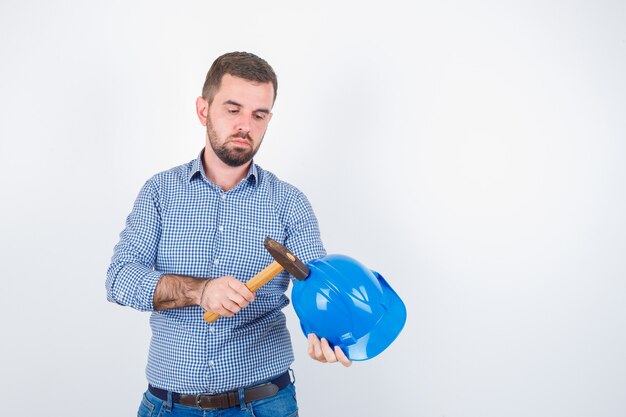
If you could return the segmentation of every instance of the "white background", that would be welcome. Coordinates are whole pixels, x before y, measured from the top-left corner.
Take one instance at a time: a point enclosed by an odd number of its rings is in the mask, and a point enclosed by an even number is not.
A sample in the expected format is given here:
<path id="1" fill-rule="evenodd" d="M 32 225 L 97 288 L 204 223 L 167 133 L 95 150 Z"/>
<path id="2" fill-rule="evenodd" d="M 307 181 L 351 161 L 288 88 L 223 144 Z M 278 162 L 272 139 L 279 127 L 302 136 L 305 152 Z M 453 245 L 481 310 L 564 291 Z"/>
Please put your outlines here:
<path id="1" fill-rule="evenodd" d="M 274 118 L 256 162 L 305 191 L 316 210 L 328 252 L 348 254 L 382 273 L 406 302 L 409 320 L 401 336 L 379 357 L 347 368 L 310 361 L 292 307 L 287 307 L 297 357 L 295 368 L 302 416 L 550 417 L 623 417 L 626 413 L 626 194 L 626 7 L 624 1 L 504 1 L 368 2 L 52 1 L 0 1 L 0 232 L 1 280 L 0 414 L 8 416 L 133 416 L 146 385 L 144 373 L 149 338 L 148 315 L 105 302 L 104 280 L 113 247 L 140 186 L 154 173 L 194 159 L 204 143 L 204 130 L 195 118 L 194 104 L 212 60 L 226 51 L 247 50 L 268 59 L 280 77 Z"/>

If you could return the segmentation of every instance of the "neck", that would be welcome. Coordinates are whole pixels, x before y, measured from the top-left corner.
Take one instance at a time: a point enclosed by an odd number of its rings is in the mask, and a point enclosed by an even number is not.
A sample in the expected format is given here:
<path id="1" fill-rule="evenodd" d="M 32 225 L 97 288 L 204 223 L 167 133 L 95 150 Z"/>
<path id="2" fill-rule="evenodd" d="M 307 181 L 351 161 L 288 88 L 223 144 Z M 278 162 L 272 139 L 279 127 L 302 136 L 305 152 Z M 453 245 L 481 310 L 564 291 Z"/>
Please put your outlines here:
<path id="1" fill-rule="evenodd" d="M 220 187 L 223 191 L 228 191 L 236 186 L 247 174 L 251 165 L 251 161 L 241 166 L 235 167 L 231 167 L 220 160 L 209 145 L 205 149 L 203 157 L 203 162 L 205 174 L 208 179 Z"/>

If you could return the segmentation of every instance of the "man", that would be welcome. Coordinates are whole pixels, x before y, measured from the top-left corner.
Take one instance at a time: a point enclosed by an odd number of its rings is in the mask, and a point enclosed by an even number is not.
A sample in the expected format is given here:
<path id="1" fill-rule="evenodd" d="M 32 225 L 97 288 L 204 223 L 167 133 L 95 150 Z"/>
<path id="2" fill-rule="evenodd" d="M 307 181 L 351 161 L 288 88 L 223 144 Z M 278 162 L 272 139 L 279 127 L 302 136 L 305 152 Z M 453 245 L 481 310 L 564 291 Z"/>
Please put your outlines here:
<path id="1" fill-rule="evenodd" d="M 289 302 L 285 295 L 290 278 L 283 272 L 253 295 L 244 284 L 273 260 L 262 244 L 266 235 L 282 243 L 305 262 L 325 255 L 315 216 L 306 197 L 296 188 L 282 181 L 253 162 L 270 121 L 277 90 L 277 80 L 273 69 L 262 59 L 250 53 L 234 52 L 218 57 L 208 72 L 201 96 L 196 101 L 197 116 L 206 130 L 206 145 L 196 160 L 153 176 L 141 190 L 115 248 L 106 283 L 108 300 L 143 311 L 151 311 L 152 336 L 146 372 L 149 384 L 139 409 L 139 415 L 157 414 L 162 409 L 168 415 L 203 415 L 208 408 L 221 416 L 253 415 L 257 417 L 297 415 L 295 392 L 289 371 L 294 356 L 282 309 Z M 331 349 L 326 340 L 309 335 L 309 356 L 323 362 L 340 362 L 346 366 L 352 364 L 340 349 Z M 211 310 L 225 317 L 211 324 L 203 320 L 203 310 Z"/>

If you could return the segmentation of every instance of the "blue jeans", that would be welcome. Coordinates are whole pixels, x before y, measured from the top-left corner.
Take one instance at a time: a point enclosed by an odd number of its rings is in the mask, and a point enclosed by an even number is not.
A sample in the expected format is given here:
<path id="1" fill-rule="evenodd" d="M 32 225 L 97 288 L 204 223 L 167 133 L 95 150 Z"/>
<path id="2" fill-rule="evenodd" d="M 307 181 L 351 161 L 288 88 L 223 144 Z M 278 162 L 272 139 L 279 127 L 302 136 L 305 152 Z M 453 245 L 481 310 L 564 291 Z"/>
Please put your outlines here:
<path id="1" fill-rule="evenodd" d="M 294 384 L 290 384 L 281 390 L 274 396 L 238 406 L 226 409 L 212 410 L 203 410 L 199 408 L 181 405 L 176 403 L 170 404 L 154 396 L 148 390 L 144 394 L 137 415 L 139 417 L 298 417 L 298 411 Z"/>

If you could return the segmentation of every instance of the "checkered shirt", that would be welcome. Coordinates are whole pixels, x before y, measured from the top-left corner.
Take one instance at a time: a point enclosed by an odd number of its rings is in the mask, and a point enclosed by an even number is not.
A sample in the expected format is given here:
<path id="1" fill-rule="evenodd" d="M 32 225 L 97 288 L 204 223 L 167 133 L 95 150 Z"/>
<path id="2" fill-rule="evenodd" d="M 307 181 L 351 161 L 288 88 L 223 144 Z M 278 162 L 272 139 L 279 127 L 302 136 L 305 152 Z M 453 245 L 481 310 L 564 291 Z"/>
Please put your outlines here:
<path id="1" fill-rule="evenodd" d="M 211 324 L 204 322 L 202 307 L 196 306 L 154 312 L 153 295 L 158 281 L 165 273 L 198 277 L 216 277 L 232 275 L 246 282 L 274 260 L 262 244 L 266 235 L 282 243 L 304 262 L 325 256 L 316 218 L 308 201 L 302 192 L 253 163 L 246 177 L 234 188 L 225 192 L 206 178 L 202 165 L 202 152 L 198 158 L 186 164 L 155 175 L 141 189 L 114 251 L 106 282 L 107 300 L 142 311 L 152 311 L 150 320 L 152 335 L 146 372 L 149 383 L 156 387 L 186 394 L 221 392 L 249 385 L 285 372 L 293 361 L 293 352 L 284 314 L 280 311 L 290 302 L 285 295 L 289 282 L 288 274 L 283 272 L 259 290 L 254 301 L 231 318 L 222 318 Z"/>

